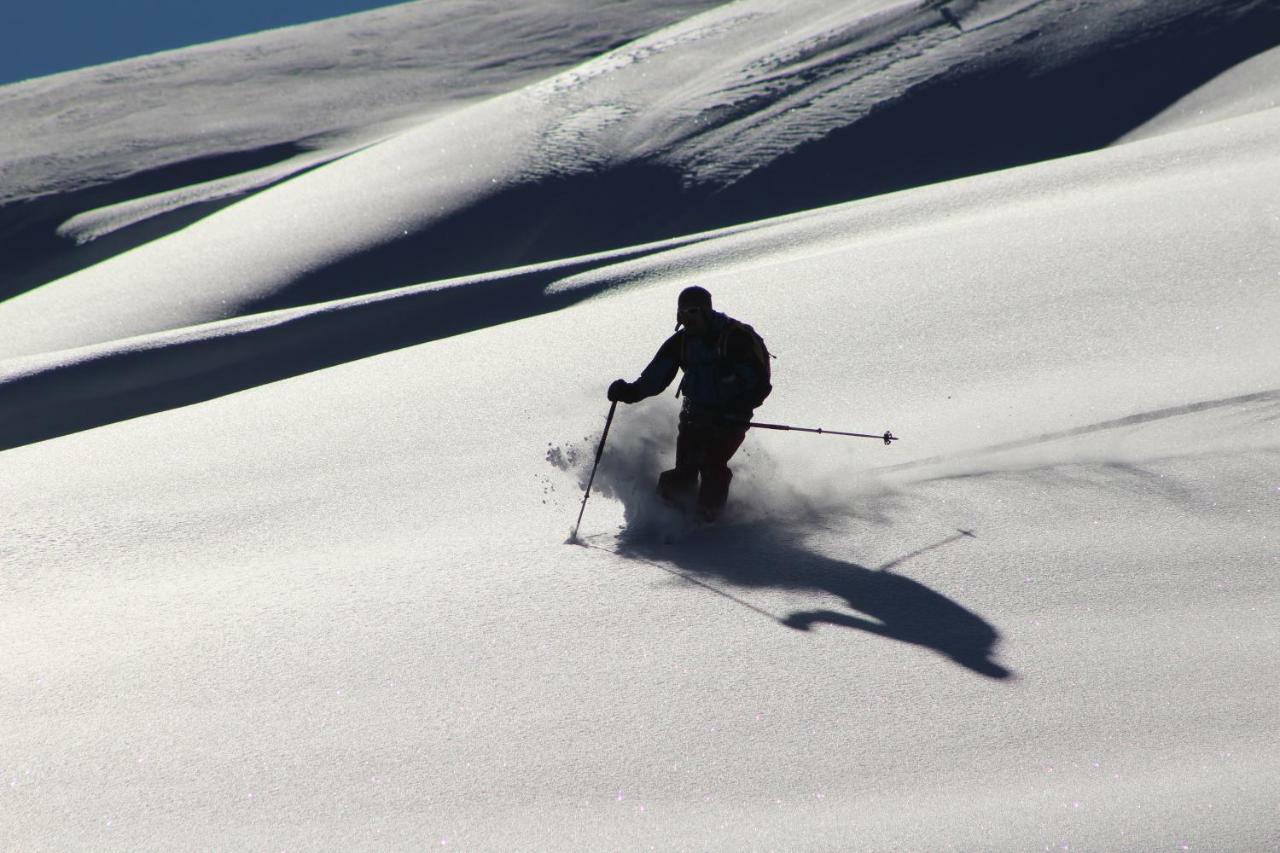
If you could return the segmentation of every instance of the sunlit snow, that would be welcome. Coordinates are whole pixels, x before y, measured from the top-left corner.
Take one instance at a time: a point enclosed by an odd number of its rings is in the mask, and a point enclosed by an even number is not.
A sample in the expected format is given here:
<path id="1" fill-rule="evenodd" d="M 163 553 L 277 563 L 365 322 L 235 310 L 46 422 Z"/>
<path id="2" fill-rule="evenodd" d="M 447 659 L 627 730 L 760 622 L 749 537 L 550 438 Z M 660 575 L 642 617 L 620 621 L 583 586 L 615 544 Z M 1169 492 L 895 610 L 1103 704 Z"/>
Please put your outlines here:
<path id="1" fill-rule="evenodd" d="M 61 109 L 91 109 L 105 74 L 162 91 L 199 67 L 207 111 L 256 124 L 242 150 L 282 149 L 228 168 L 228 137 L 140 122 L 138 144 L 122 150 L 109 123 L 66 137 L 96 153 L 83 175 L 65 183 L 17 146 L 0 148 L 0 164 L 35 176 L 0 214 L 10 275 L 0 272 L 0 646 L 0 837 L 13 849 L 277 848 L 1026 850 L 1270 849 L 1277 844 L 1280 615 L 1280 137 L 1273 8 L 1249 2 L 742 2 L 608 4 L 612 21 L 522 35 L 535 10 L 573 3 L 453 4 L 468 23 L 447 75 L 425 62 L 422 112 L 405 93 L 365 111 L 361 86 L 400 66 L 376 15 L 427 25 L 450 4 L 424 3 L 164 55 L 169 72 L 146 59 L 0 88 L 0 107 L 30 131 L 55 85 Z M 716 526 L 692 526 L 653 498 L 653 479 L 674 453 L 674 394 L 617 409 L 586 508 L 582 506 L 615 377 L 634 379 L 673 328 L 676 294 L 695 282 L 769 342 L 775 391 L 756 416 L 770 423 L 900 436 L 897 442 L 753 429 L 738 456 L 727 514 Z M 276 83 L 244 69 L 244 51 L 336 50 L 356 39 L 371 53 L 324 73 L 352 84 L 337 116 L 305 98 L 290 110 L 243 110 Z M 1108 102 L 1094 85 L 1128 61 L 1177 63 L 1197 38 L 1220 59 Z M 1074 92 L 1073 115 L 1098 118 L 1072 145 L 999 112 L 983 93 L 1025 106 Z M 965 93 L 945 119 L 970 150 L 893 167 L 895 150 L 921 155 L 945 91 Z M 520 56 L 496 82 L 476 60 L 489 39 Z M 186 162 L 187 177 L 129 192 L 138 173 Z"/>

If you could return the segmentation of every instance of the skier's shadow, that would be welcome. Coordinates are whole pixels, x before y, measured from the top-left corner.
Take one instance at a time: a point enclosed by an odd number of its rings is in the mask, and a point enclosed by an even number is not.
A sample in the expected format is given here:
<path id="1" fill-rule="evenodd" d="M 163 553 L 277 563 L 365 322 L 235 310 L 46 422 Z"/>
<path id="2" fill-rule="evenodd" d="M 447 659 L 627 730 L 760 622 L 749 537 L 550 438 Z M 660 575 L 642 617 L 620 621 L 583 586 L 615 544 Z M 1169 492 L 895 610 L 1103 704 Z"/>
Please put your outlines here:
<path id="1" fill-rule="evenodd" d="M 807 631 L 817 624 L 837 625 L 932 649 L 974 672 L 993 679 L 1008 679 L 1013 673 L 992 659 L 1000 633 L 981 617 L 926 585 L 892 572 L 892 568 L 922 553 L 974 535 L 966 530 L 873 569 L 821 555 L 778 536 L 778 531 L 747 528 L 706 530 L 670 547 L 651 542 L 623 542 L 619 553 L 639 558 L 665 569 L 663 563 L 676 567 L 680 576 L 765 615 L 794 630 Z M 820 590 L 842 598 L 855 613 L 821 609 L 794 612 L 781 618 L 743 600 L 721 587 L 722 582 L 741 588 L 761 587 Z"/>

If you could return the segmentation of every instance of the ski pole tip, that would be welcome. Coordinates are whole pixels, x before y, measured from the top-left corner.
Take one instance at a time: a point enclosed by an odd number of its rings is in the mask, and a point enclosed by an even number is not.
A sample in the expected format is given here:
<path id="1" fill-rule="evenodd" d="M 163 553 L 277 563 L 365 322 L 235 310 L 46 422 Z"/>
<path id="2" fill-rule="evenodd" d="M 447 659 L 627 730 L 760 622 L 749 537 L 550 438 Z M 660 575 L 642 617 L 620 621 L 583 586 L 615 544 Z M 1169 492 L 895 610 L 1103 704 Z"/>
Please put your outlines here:
<path id="1" fill-rule="evenodd" d="M 886 431 L 883 436 L 883 441 L 886 446 L 890 445 L 894 441 L 899 440 L 899 438 L 893 435 L 891 431 Z"/>

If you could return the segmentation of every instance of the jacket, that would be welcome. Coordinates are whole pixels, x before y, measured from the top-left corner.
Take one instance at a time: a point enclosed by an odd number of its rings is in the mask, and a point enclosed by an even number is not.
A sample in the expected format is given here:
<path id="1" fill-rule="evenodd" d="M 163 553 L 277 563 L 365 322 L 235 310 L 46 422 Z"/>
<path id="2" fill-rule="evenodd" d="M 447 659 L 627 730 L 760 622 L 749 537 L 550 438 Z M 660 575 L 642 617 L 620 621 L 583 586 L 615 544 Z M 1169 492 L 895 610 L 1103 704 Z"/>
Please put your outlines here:
<path id="1" fill-rule="evenodd" d="M 682 328 L 667 339 L 631 387 L 635 399 L 643 399 L 660 393 L 668 387 L 679 369 L 684 374 L 676 393 L 683 398 L 683 417 L 711 417 L 749 420 L 761 385 L 764 380 L 753 353 L 754 339 L 744 326 L 719 312 L 711 312 L 706 332 L 698 336 Z"/>

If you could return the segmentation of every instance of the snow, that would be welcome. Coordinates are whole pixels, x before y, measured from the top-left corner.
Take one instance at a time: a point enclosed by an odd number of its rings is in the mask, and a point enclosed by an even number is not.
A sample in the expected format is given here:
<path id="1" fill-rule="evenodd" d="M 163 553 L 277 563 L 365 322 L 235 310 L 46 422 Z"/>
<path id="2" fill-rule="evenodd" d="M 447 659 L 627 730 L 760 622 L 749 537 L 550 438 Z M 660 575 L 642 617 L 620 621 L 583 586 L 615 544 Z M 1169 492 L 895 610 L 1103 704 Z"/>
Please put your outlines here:
<path id="1" fill-rule="evenodd" d="M 1034 61 L 1040 74 L 1097 88 L 1092 57 L 1110 41 L 1141 45 L 1162 35 L 1177 46 L 1192 26 L 1206 52 L 1223 37 L 1200 19 L 1223 19 L 1227 34 L 1245 27 L 1234 2 L 1207 13 L 1188 0 L 1155 6 L 1141 2 L 996 4 L 965 8 L 1002 13 L 957 30 L 929 3 L 868 3 L 834 7 L 824 0 L 782 4 L 752 0 L 711 9 L 535 84 L 427 118 L 366 147 L 329 152 L 338 159 L 154 239 L 17 295 L 0 306 L 0 321 L 18 331 L 0 344 L 0 358 L 63 349 L 413 283 L 604 250 L 744 221 L 744 209 L 762 216 L 812 208 L 828 193 L 833 171 L 849 172 L 850 190 L 872 188 L 883 170 L 920 183 L 921 159 L 902 155 L 943 130 L 918 114 L 950 89 L 949 103 L 976 97 L 990 77 Z M 926 151 L 925 176 L 952 177 L 984 162 L 961 143 L 952 150 Z M 109 223 L 84 230 L 75 217 L 61 224 L 64 235 L 118 232 L 137 217 L 136 202 L 123 217 L 118 208 L 89 215 Z M 1117 105 L 1073 121 L 1105 135 Z M 1017 116 L 1002 119 L 1034 149 L 1036 137 Z M 1152 93 L 1112 84 L 1116 99 L 1152 99 Z M 1137 74 L 1121 50 L 1107 72 Z M 1016 87 L 984 94 L 1027 100 L 1032 92 Z M 377 283 L 365 280 L 368 267 L 380 270 Z M 846 147 L 838 145 L 841 133 L 855 133 Z M 153 213 L 172 209 L 167 204 L 148 204 Z M 856 134 L 887 134 L 869 143 Z M 205 192 L 188 201 L 209 201 L 216 195 Z M 860 168 L 847 168 L 851 149 Z"/>
<path id="2" fill-rule="evenodd" d="M 323 146 L 333 137 L 364 136 L 376 130 L 508 91 L 711 5 L 707 0 L 616 0 L 604 5 L 576 0 L 530 0 L 501 8 L 483 0 L 453 0 L 444 4 L 419 0 L 356 14 L 39 78 L 4 87 L 0 95 L 0 114 L 6 127 L 4 150 L 7 176 L 0 201 L 80 187 L 198 158 L 304 140 Z"/>
<path id="3" fill-rule="evenodd" d="M 565 73 L 431 119 L 0 304 L 0 501 L 0 586 L 8 616 L 0 622 L 0 832 L 15 848 L 332 847 L 507 849 L 1268 849 L 1276 845 L 1278 592 L 1280 240 L 1280 112 L 1220 78 L 1185 96 L 1216 115 L 1110 147 L 636 246 L 572 244 L 556 258 L 507 256 L 494 244 L 490 269 L 419 280 L 384 247 L 398 228 L 424 235 L 447 207 L 481 246 L 486 181 L 522 183 L 547 204 L 582 150 L 607 165 L 667 138 L 662 157 L 713 157 L 716 147 L 679 142 L 695 65 L 732 78 L 748 54 L 827 42 L 858 63 L 869 33 L 903 50 L 919 32 L 894 15 L 925 4 L 743 3 L 717 8 Z M 709 288 L 718 307 L 758 328 L 778 358 L 763 421 L 899 435 L 898 443 L 755 430 L 747 436 L 724 523 L 676 535 L 651 498 L 652 478 L 671 456 L 676 402 L 669 394 L 617 410 L 580 532 L 587 547 L 566 545 L 605 418 L 607 383 L 637 374 L 672 327 L 676 293 L 691 282 Z M 1060 22 L 1061 4 L 953 3 L 960 30 Z M 754 151 L 788 150 L 789 123 L 762 122 Z M 311 272 L 332 266 L 362 279 L 346 293 L 317 286 Z M 546 94 L 566 84 L 591 95 L 567 109 Z M 715 169 L 733 170 L 741 149 L 727 143 Z M 1236 74 L 1260 81 L 1267 53 Z"/>
<path id="4" fill-rule="evenodd" d="M 1182 98 L 1148 122 L 1122 137 L 1122 143 L 1255 112 L 1260 112 L 1280 106 L 1280 72 L 1280 50 L 1272 48 L 1234 66 Z"/>

